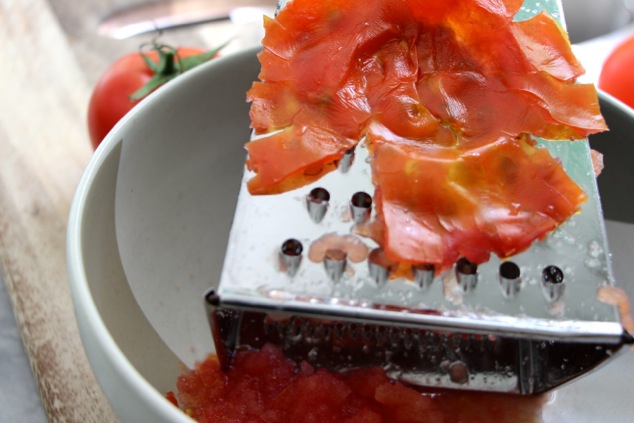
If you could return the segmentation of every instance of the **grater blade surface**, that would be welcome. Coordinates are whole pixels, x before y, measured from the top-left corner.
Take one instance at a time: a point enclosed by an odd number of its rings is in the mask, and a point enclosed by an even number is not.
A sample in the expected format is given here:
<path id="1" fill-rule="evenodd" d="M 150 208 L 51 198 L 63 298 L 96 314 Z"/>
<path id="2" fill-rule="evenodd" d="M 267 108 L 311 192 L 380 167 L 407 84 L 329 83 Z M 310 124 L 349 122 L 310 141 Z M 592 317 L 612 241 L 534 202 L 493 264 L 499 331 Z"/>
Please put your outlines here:
<path id="1" fill-rule="evenodd" d="M 537 140 L 563 163 L 564 169 L 590 197 L 581 210 L 542 241 L 536 242 L 526 251 L 502 262 L 496 257 L 474 268 L 471 263 L 458 261 L 450 271 L 436 276 L 429 268 L 417 268 L 409 278 L 390 278 L 392 271 L 376 242 L 358 235 L 374 212 L 366 199 L 374 194 L 367 150 L 362 142 L 342 159 L 337 170 L 305 187 L 273 196 L 251 196 L 244 186 L 251 175 L 246 169 L 219 287 L 206 295 L 213 335 L 222 364 L 229 365 L 236 350 L 260 347 L 268 342 L 281 346 L 288 357 L 336 370 L 378 365 L 384 367 L 391 376 L 416 386 L 529 394 L 541 393 L 559 386 L 600 365 L 632 340 L 622 329 L 616 309 L 597 300 L 597 288 L 614 284 L 600 203 L 587 141 L 551 143 Z M 353 257 L 366 247 L 359 261 Z"/>

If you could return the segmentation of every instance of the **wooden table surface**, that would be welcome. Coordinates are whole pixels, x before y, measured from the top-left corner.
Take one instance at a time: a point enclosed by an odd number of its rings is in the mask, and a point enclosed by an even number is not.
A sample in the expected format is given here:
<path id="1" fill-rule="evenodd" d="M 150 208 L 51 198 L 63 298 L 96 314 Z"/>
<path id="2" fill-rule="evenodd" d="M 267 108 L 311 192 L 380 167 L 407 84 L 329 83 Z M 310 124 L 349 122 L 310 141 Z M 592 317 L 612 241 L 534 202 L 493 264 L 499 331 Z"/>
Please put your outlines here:
<path id="1" fill-rule="evenodd" d="M 99 76 L 117 57 L 137 50 L 140 43 L 151 40 L 151 35 L 141 36 L 122 41 L 97 36 L 96 29 L 101 18 L 119 8 L 136 4 L 142 0 L 0 0 L 0 104 L 0 275 L 4 280 L 46 413 L 50 421 L 85 422 L 107 422 L 118 420 L 95 380 L 82 346 L 75 320 L 68 282 L 65 250 L 66 226 L 71 200 L 92 151 L 87 135 L 86 116 L 90 93 Z M 225 31 L 221 24 L 200 26 L 166 33 L 161 40 L 174 45 L 215 46 L 225 41 L 217 36 Z M 239 44 L 228 48 L 242 48 Z"/>

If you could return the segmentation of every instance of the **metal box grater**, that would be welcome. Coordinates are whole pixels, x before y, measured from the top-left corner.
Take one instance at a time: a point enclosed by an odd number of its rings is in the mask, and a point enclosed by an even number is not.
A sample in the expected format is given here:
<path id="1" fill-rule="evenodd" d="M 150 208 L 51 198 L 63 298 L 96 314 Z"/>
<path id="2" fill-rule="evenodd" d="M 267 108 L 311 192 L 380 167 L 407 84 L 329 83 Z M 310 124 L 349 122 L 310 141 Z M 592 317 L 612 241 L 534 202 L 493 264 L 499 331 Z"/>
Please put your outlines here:
<path id="1" fill-rule="evenodd" d="M 245 172 L 219 287 L 206 295 L 217 352 L 222 363 L 228 365 L 234 352 L 243 348 L 258 348 L 268 342 L 281 346 L 288 357 L 337 370 L 382 365 L 393 378 L 418 386 L 529 394 L 546 392 L 598 366 L 633 339 L 622 329 L 616 309 L 597 300 L 598 287 L 613 284 L 602 214 L 587 141 L 570 142 L 540 143 L 562 161 L 568 173 L 590 196 L 582 211 L 529 250 L 502 263 L 495 257 L 478 267 L 461 260 L 444 275 L 435 275 L 428 268 L 417 268 L 412 280 L 388 280 L 380 249 L 369 238 L 361 238 L 370 251 L 369 258 L 356 263 L 352 253 L 342 256 L 339 251 L 327 250 L 322 262 L 311 261 L 311 250 L 325 234 L 347 235 L 355 225 L 361 225 L 372 216 L 371 198 L 375 188 L 371 184 L 368 154 L 362 143 L 347 154 L 337 170 L 308 186 L 275 196 L 251 196 L 243 185 L 251 175 Z M 527 1 L 522 13 L 529 13 L 531 1 Z M 548 6 L 561 11 L 558 1 Z"/>

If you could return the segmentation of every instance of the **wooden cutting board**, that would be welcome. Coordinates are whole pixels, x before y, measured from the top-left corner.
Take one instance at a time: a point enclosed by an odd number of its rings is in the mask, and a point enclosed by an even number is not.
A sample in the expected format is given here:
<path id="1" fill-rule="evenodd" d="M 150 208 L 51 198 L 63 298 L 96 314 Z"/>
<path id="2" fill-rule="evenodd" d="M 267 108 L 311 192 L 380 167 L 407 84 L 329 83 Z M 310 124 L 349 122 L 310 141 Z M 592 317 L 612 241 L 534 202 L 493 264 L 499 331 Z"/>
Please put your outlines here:
<path id="1" fill-rule="evenodd" d="M 51 421 L 82 422 L 116 422 L 116 416 L 97 384 L 84 352 L 75 320 L 68 282 L 65 250 L 66 224 L 72 197 L 92 152 L 88 139 L 85 118 L 91 90 L 101 73 L 119 56 L 137 50 L 140 43 L 149 41 L 152 36 L 141 36 L 123 42 L 99 37 L 95 32 L 100 18 L 119 8 L 135 4 L 140 0 L 84 0 L 80 2 L 68 0 L 1 0 L 0 5 L 0 102 L 0 267 L 46 413 Z M 202 46 L 217 45 L 224 41 L 212 42 L 202 27 L 169 33 L 161 41 L 172 44 Z"/>

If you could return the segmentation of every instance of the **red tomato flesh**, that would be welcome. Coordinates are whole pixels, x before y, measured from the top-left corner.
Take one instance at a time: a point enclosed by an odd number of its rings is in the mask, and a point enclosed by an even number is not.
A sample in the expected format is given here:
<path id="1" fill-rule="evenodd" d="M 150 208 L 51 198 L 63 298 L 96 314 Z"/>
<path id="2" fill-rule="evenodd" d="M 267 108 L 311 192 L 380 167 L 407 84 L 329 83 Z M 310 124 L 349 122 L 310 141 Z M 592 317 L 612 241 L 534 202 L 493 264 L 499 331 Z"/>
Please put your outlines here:
<path id="1" fill-rule="evenodd" d="M 541 407 L 546 398 L 463 392 L 420 392 L 389 379 L 383 369 L 375 367 L 340 373 L 332 373 L 322 369 L 316 369 L 304 362 L 299 367 L 284 357 L 281 349 L 267 344 L 259 351 L 245 351 L 237 354 L 231 369 L 223 373 L 215 356 L 210 357 L 195 369 L 184 374 L 177 381 L 177 399 L 182 410 L 200 423 L 237 423 L 246 422 L 269 423 L 421 423 L 464 422 L 536 423 L 541 415 Z M 167 394 L 173 401 L 174 395 Z"/>
<path id="2" fill-rule="evenodd" d="M 461 254 L 478 263 L 487 260 L 491 251 L 503 257 L 518 253 L 578 211 L 586 197 L 548 152 L 534 148 L 528 134 L 553 140 L 578 139 L 606 129 L 594 86 L 574 83 L 584 70 L 573 54 L 566 34 L 554 19 L 544 13 L 521 23 L 512 19 L 522 5 L 520 0 L 483 1 L 479 0 L 334 0 L 326 2 L 295 0 L 265 24 L 260 79 L 247 94 L 251 107 L 252 126 L 258 134 L 272 134 L 247 144 L 249 168 L 257 174 L 247 185 L 252 194 L 272 194 L 303 186 L 335 168 L 342 155 L 364 137 L 371 153 L 379 220 L 385 239 L 378 239 L 389 257 L 406 263 L 430 263 L 445 269 Z M 405 225 L 407 212 L 417 226 Z"/>

